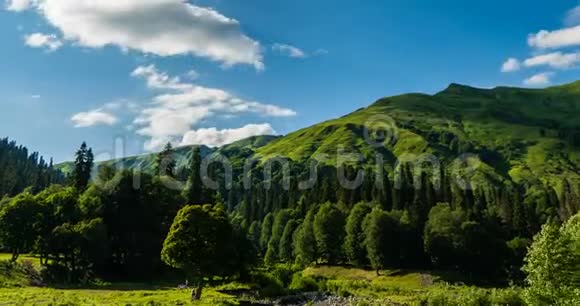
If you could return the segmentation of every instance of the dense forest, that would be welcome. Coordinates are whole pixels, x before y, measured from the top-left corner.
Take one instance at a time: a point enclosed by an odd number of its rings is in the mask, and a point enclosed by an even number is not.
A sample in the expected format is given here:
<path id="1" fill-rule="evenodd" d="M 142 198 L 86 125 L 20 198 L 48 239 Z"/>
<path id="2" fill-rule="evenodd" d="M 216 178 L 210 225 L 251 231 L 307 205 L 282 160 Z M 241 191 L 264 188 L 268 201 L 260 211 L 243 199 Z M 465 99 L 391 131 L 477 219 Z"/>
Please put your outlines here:
<path id="1" fill-rule="evenodd" d="M 31 187 L 34 193 L 42 190 L 55 183 L 62 183 L 64 180 L 64 175 L 59 171 L 54 169 L 52 159 L 48 162 L 36 152 L 30 153 L 26 147 L 17 145 L 15 141 L 10 141 L 7 137 L 0 140 L 0 195 L 14 195 L 20 193 L 26 188 Z"/>
<path id="2" fill-rule="evenodd" d="M 547 192 L 533 202 L 522 189 L 461 189 L 446 171 L 432 173 L 412 171 L 409 165 L 401 164 L 392 177 L 369 172 L 361 185 L 351 190 L 335 179 L 337 169 L 325 167 L 320 176 L 320 183 L 305 191 L 298 190 L 295 178 L 286 185 L 280 168 L 273 167 L 270 182 L 256 174 L 249 190 L 243 190 L 244 176 L 239 176 L 231 185 L 221 184 L 222 188 L 213 190 L 203 185 L 201 149 L 192 148 L 190 167 L 182 170 L 176 169 L 170 144 L 157 157 L 157 176 L 128 170 L 118 171 L 107 165 L 100 166 L 92 183 L 89 179 L 93 163 L 91 151 L 83 144 L 76 155 L 75 167 L 69 179 L 70 186 L 53 185 L 35 194 L 30 190 L 3 200 L 0 216 L 0 233 L 4 249 L 11 252 L 15 261 L 21 253 L 38 253 L 45 267 L 46 278 L 56 282 L 73 283 L 86 282 L 96 277 L 112 280 L 149 280 L 170 275 L 206 282 L 208 277 L 248 277 L 250 268 L 261 263 L 269 267 L 286 262 L 303 268 L 316 263 L 350 265 L 379 271 L 389 268 L 460 270 L 471 282 L 482 284 L 523 283 L 525 275 L 521 270 L 527 250 L 544 223 L 560 224 L 576 212 L 577 196 L 562 189 L 565 201 L 559 201 L 555 191 Z M 183 190 L 168 188 L 177 178 L 178 173 L 186 173 Z M 218 181 L 223 175 L 219 168 L 211 167 L 208 175 Z M 344 171 L 352 177 L 357 169 L 348 166 Z M 264 165 L 256 165 L 253 173 L 262 173 Z M 299 164 L 292 167 L 300 178 Z M 184 274 L 171 268 L 183 268 Z M 201 295 L 201 286 L 193 295 Z M 205 238 L 201 243 L 197 234 Z"/>

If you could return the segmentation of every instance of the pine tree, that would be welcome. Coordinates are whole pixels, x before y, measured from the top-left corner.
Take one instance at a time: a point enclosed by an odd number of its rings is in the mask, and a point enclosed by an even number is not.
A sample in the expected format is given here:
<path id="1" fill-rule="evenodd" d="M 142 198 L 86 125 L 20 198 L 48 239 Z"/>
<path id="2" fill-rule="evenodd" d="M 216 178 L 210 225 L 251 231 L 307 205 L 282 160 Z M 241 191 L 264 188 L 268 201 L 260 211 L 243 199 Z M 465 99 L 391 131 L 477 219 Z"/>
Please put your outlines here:
<path id="1" fill-rule="evenodd" d="M 206 204 L 207 200 L 204 195 L 203 184 L 200 171 L 201 167 L 201 150 L 199 146 L 195 146 L 192 150 L 192 155 L 190 159 L 189 175 L 186 188 L 184 192 L 184 196 L 188 204 L 199 205 Z"/>
<path id="2" fill-rule="evenodd" d="M 400 248 L 401 244 L 399 239 L 400 235 L 400 228 L 399 221 L 395 216 L 385 212 L 380 209 L 376 208 L 367 215 L 364 222 L 364 229 L 365 237 L 364 244 L 366 248 L 367 255 L 372 267 L 376 270 L 378 275 L 380 270 L 388 266 L 397 266 L 400 262 Z"/>
<path id="3" fill-rule="evenodd" d="M 362 227 L 365 217 L 371 212 L 372 208 L 366 203 L 358 203 L 353 208 L 348 216 L 345 229 L 346 233 L 344 248 L 347 257 L 352 264 L 360 266 L 365 264 L 367 260 L 365 247 L 363 243 L 364 239 L 364 232 Z"/>
<path id="4" fill-rule="evenodd" d="M 329 264 L 335 264 L 342 255 L 342 244 L 344 236 L 344 229 L 345 219 L 341 212 L 330 203 L 322 205 L 314 219 L 314 235 L 317 243 L 317 247 L 320 254 Z"/>
<path id="5" fill-rule="evenodd" d="M 268 248 L 266 252 L 266 256 L 265 260 L 266 264 L 270 265 L 280 259 L 278 256 L 279 253 L 280 243 L 285 228 L 292 216 L 291 211 L 287 209 L 285 209 L 277 212 L 277 213 L 272 226 L 271 236 L 268 244 Z"/>
<path id="6" fill-rule="evenodd" d="M 259 244 L 263 255 L 266 251 L 272 234 L 272 228 L 274 219 L 272 213 L 268 213 L 265 217 L 262 223 L 261 228 L 261 232 Z"/>
<path id="7" fill-rule="evenodd" d="M 176 162 L 173 158 L 173 149 L 172 144 L 168 142 L 165 146 L 163 150 L 157 155 L 155 167 L 155 174 L 161 176 L 167 176 L 174 177 L 175 173 Z"/>
<path id="8" fill-rule="evenodd" d="M 313 227 L 314 219 L 317 211 L 314 207 L 308 211 L 308 212 L 303 222 L 300 226 L 294 238 L 294 252 L 296 256 L 295 262 L 299 265 L 305 267 L 316 261 L 318 257 L 317 254 L 316 241 L 314 235 L 314 231 Z"/>
<path id="9" fill-rule="evenodd" d="M 94 155 L 93 157 L 92 149 L 88 148 L 84 141 L 81 146 L 75 155 L 75 162 L 73 174 L 73 183 L 76 189 L 80 191 L 85 190 L 88 185 L 90 179 L 94 161 Z"/>
<path id="10" fill-rule="evenodd" d="M 291 262 L 293 257 L 292 238 L 297 226 L 298 225 L 296 221 L 292 219 L 286 225 L 283 232 L 279 245 L 279 251 L 278 256 L 282 262 Z"/>

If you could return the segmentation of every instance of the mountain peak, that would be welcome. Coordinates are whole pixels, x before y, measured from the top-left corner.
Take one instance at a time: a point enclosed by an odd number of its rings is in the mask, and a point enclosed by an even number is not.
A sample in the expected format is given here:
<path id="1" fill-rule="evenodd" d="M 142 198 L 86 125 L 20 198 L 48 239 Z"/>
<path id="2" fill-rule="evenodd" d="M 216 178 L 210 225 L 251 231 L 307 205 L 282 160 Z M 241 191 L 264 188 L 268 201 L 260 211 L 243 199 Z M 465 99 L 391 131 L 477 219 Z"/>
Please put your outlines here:
<path id="1" fill-rule="evenodd" d="M 455 83 L 451 83 L 447 88 L 437 94 L 444 94 L 442 93 L 453 94 L 462 94 L 480 92 L 487 91 L 487 89 L 478 88 L 466 85 Z"/>

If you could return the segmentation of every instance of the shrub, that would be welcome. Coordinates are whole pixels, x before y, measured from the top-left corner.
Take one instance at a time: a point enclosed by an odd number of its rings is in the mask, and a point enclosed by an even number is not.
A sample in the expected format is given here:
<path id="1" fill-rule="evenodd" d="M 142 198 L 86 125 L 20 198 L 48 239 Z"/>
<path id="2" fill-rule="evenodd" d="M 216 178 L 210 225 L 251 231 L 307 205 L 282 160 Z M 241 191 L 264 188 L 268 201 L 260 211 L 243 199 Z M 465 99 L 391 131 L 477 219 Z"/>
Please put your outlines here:
<path id="1" fill-rule="evenodd" d="M 490 295 L 488 291 L 476 288 L 470 288 L 465 290 L 460 291 L 455 302 L 457 305 L 474 306 L 484 306 L 491 305 Z"/>
<path id="2" fill-rule="evenodd" d="M 269 273 L 264 272 L 260 271 L 261 272 L 256 272 L 252 274 L 252 281 L 258 286 L 259 290 L 259 297 L 274 297 L 284 295 L 286 291 L 282 282 Z"/>
<path id="3" fill-rule="evenodd" d="M 526 305 L 521 295 L 521 290 L 514 288 L 510 288 L 508 289 L 493 289 L 491 293 L 491 303 L 494 305 L 499 305 L 520 306 Z"/>
<path id="4" fill-rule="evenodd" d="M 487 290 L 475 288 L 462 288 L 454 290 L 453 288 L 441 288 L 443 289 L 432 290 L 421 299 L 421 305 L 438 306 L 483 306 L 492 305 L 490 294 Z"/>
<path id="5" fill-rule="evenodd" d="M 316 279 L 315 279 L 311 277 L 307 277 L 303 276 L 302 272 L 298 272 L 293 275 L 291 285 L 290 283 L 289 289 L 293 291 L 304 292 L 316 292 L 320 290 L 320 287 Z"/>
<path id="6" fill-rule="evenodd" d="M 292 281 L 293 276 L 295 272 L 296 272 L 291 265 L 276 265 L 275 267 L 271 268 L 269 273 L 270 273 L 272 277 L 282 284 L 283 287 L 288 287 Z"/>

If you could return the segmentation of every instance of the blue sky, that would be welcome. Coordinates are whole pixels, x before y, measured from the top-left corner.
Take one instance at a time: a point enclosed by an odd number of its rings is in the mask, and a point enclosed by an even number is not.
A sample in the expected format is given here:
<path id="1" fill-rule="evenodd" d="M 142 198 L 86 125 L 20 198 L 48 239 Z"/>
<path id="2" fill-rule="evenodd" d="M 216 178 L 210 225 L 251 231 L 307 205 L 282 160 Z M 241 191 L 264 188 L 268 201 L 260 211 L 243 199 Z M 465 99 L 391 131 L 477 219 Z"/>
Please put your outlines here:
<path id="1" fill-rule="evenodd" d="M 380 97 L 409 92 L 435 93 L 453 82 L 485 87 L 500 85 L 542 87 L 579 79 L 576 66 L 580 61 L 580 11 L 575 1 L 483 1 L 373 0 L 359 1 L 299 0 L 287 1 L 255 0 L 247 1 L 201 0 L 197 1 L 167 0 L 80 1 L 76 0 L 10 0 L 4 2 L 0 15 L 0 35 L 3 41 L 0 51 L 0 128 L 2 134 L 56 161 L 69 160 L 82 141 L 87 141 L 101 159 L 153 151 L 169 140 L 176 145 L 199 143 L 218 145 L 251 135 L 273 133 L 284 134 L 321 121 L 340 116 L 370 104 Z M 124 143 L 125 150 L 114 149 L 115 143 Z"/>

